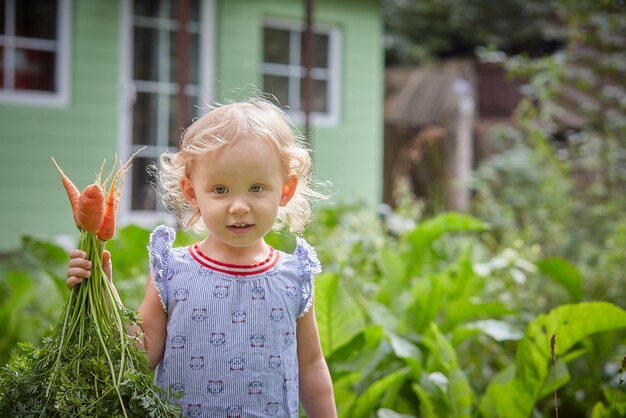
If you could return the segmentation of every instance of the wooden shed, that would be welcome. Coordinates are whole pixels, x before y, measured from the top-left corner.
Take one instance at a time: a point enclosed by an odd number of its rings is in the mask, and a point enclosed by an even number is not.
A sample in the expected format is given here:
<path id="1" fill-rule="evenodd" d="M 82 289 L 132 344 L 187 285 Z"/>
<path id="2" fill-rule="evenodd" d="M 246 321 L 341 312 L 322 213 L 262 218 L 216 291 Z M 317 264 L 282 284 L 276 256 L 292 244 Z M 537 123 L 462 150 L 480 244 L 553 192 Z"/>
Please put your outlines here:
<path id="1" fill-rule="evenodd" d="M 429 207 L 439 206 L 462 211 L 467 208 L 469 190 L 466 183 L 468 174 L 478 161 L 490 153 L 484 133 L 489 126 L 508 120 L 520 97 L 519 88 L 521 83 L 507 80 L 502 67 L 488 64 L 480 64 L 473 60 L 449 60 L 435 66 L 412 68 L 387 68 L 385 78 L 385 105 L 383 187 L 383 199 L 385 203 L 395 206 L 394 191 L 397 183 L 403 179 L 408 181 L 415 196 L 425 201 Z"/>

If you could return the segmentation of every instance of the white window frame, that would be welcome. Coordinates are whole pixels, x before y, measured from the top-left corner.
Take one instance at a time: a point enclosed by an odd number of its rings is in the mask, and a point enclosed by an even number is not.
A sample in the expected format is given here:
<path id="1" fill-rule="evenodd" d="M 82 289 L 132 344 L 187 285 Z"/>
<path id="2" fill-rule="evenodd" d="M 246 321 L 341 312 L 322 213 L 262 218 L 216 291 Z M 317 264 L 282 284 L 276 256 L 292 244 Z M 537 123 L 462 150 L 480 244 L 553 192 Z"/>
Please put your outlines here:
<path id="1" fill-rule="evenodd" d="M 311 122 L 316 125 L 328 125 L 333 126 L 338 124 L 340 119 L 340 57 L 341 31 L 335 27 L 320 25 L 315 25 L 314 33 L 322 33 L 328 35 L 329 42 L 328 49 L 328 69 L 313 69 L 312 73 L 316 78 L 325 79 L 328 83 L 328 94 L 327 113 L 311 112 Z M 300 22 L 293 22 L 276 19 L 266 19 L 263 23 L 263 29 L 272 28 L 290 31 L 290 49 L 289 53 L 290 63 L 286 64 L 261 63 L 261 75 L 276 75 L 289 77 L 289 103 L 280 105 L 291 105 L 300 103 L 300 82 L 304 77 L 305 70 L 303 65 L 291 61 L 296 57 L 301 57 L 301 47 L 294 37 L 295 33 L 304 34 L 304 25 Z M 302 124 L 304 120 L 304 112 L 299 109 L 286 108 L 286 110 L 295 123 Z"/>
<path id="2" fill-rule="evenodd" d="M 134 12 L 132 1 L 128 0 L 123 2 L 121 9 L 122 35 L 120 40 L 121 62 L 121 91 L 119 147 L 121 154 L 127 158 L 142 147 L 132 143 L 132 136 L 133 108 L 138 90 L 145 91 L 151 90 L 155 92 L 159 89 L 173 92 L 176 86 L 150 81 L 137 81 L 133 79 L 133 51 Z M 193 91 L 198 95 L 199 106 L 212 102 L 214 93 L 213 83 L 215 48 L 215 0 L 200 0 L 200 42 L 199 46 L 200 54 L 199 61 L 200 67 L 198 85 L 200 91 Z M 164 222 L 171 225 L 176 223 L 175 217 L 170 213 L 164 210 L 132 210 L 131 188 L 132 166 L 127 175 L 126 185 L 123 189 L 119 212 L 120 221 L 124 224 L 131 223 L 146 227 L 152 227 L 158 222 Z M 140 156 L 153 156 L 154 148 L 151 153 L 142 152 Z M 170 147 L 157 145 L 159 151 L 164 151 Z M 167 145 L 167 138 L 163 139 Z"/>
<path id="3" fill-rule="evenodd" d="M 21 0 L 6 0 L 5 29 L 7 33 L 0 36 L 0 43 L 9 51 L 5 53 L 7 64 L 5 78 L 5 87 L 0 88 L 0 102 L 32 105 L 51 106 L 66 106 L 69 101 L 70 59 L 71 13 L 70 0 L 58 0 L 57 27 L 57 40 L 50 40 L 16 37 L 13 17 L 16 2 Z M 10 52 L 16 47 L 52 51 L 56 52 L 56 75 L 55 82 L 56 92 L 47 92 L 31 90 L 16 90 L 6 87 L 7 80 L 11 80 L 14 73 L 14 63 L 15 54 Z"/>

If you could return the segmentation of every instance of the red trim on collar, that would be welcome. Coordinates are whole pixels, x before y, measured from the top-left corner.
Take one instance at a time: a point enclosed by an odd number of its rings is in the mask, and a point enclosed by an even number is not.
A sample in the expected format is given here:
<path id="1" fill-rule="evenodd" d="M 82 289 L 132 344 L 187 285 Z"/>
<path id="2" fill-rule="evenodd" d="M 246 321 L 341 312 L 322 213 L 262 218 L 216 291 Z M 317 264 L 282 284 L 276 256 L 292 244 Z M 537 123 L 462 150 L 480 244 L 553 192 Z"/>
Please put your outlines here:
<path id="1" fill-rule="evenodd" d="M 220 262 L 209 257 L 202 253 L 197 243 L 188 247 L 188 251 L 195 260 L 205 267 L 209 268 L 216 271 L 236 276 L 248 276 L 262 273 L 267 271 L 276 265 L 279 259 L 279 252 L 270 247 L 270 252 L 267 258 L 263 261 L 255 264 L 245 265 L 230 264 Z"/>

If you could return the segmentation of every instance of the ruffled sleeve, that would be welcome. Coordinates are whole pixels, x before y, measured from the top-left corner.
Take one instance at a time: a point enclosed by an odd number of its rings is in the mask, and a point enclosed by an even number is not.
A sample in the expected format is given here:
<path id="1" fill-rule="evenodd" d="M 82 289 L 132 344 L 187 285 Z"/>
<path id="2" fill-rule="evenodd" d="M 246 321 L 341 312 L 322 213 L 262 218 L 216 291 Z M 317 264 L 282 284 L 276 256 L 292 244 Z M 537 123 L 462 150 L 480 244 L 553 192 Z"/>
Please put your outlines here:
<path id="1" fill-rule="evenodd" d="M 313 298 L 314 280 L 317 275 L 321 273 L 321 266 L 314 248 L 307 243 L 302 237 L 296 237 L 296 247 L 294 253 L 297 257 L 299 262 L 301 281 L 301 297 L 300 310 L 298 316 L 299 318 L 303 315 L 310 309 Z"/>
<path id="2" fill-rule="evenodd" d="M 152 280 L 156 288 L 164 310 L 167 311 L 167 289 L 168 267 L 169 256 L 172 249 L 172 245 L 176 235 L 175 231 L 170 227 L 162 225 L 155 228 L 151 233 L 148 248 Z"/>

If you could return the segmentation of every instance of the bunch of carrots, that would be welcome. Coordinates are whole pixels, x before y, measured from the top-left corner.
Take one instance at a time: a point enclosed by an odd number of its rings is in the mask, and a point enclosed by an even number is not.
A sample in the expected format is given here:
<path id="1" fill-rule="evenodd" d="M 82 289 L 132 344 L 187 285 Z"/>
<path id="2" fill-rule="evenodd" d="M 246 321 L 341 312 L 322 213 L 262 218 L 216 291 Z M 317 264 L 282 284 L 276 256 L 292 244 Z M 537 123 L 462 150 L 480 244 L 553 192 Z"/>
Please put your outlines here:
<path id="1" fill-rule="evenodd" d="M 177 394 L 165 392 L 151 381 L 147 357 L 136 346 L 138 336 L 129 334 L 127 328 L 130 324 L 139 323 L 138 315 L 121 304 L 113 286 L 103 272 L 102 258 L 106 243 L 114 236 L 117 213 L 124 175 L 135 155 L 124 164 L 116 161 L 111 172 L 102 183 L 101 179 L 105 163 L 100 167 L 96 181 L 81 192 L 63 172 L 56 161 L 52 160 L 59 172 L 70 201 L 75 222 L 80 232 L 79 248 L 85 252 L 92 265 L 92 271 L 89 279 L 71 289 L 62 313 L 51 333 L 39 348 L 29 344 L 20 344 L 20 350 L 13 353 L 10 363 L 0 370 L 0 416 L 39 417 L 80 417 L 89 416 L 112 417 L 172 417 L 181 415 L 181 409 L 169 401 Z"/>

